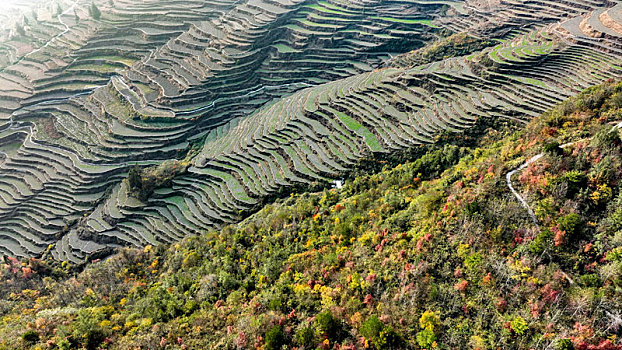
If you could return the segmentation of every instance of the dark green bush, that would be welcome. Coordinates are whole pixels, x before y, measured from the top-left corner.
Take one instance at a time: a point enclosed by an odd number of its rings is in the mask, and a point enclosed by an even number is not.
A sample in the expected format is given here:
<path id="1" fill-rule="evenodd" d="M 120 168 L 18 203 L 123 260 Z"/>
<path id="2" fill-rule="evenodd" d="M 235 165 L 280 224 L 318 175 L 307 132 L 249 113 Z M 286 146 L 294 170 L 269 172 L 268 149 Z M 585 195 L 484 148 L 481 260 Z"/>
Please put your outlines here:
<path id="1" fill-rule="evenodd" d="M 101 12 L 97 6 L 96 6 L 93 2 L 89 8 L 89 13 L 93 18 L 97 20 L 100 19 L 101 15 Z"/>
<path id="2" fill-rule="evenodd" d="M 275 325 L 266 333 L 265 338 L 265 343 L 264 350 L 278 350 L 282 348 L 282 346 L 286 344 L 286 339 L 282 325 Z"/>
<path id="3" fill-rule="evenodd" d="M 344 222 L 337 224 L 335 227 L 335 233 L 338 237 L 342 237 L 344 242 L 349 242 L 349 241 L 353 234 L 353 231 L 349 223 L 342 223 Z"/>
<path id="4" fill-rule="evenodd" d="M 372 345 L 377 349 L 398 349 L 401 343 L 401 337 L 395 332 L 393 328 L 389 326 L 385 326 L 383 322 L 379 320 L 375 315 L 368 318 L 362 325 L 360 329 L 360 334 L 372 342 Z"/>
<path id="5" fill-rule="evenodd" d="M 372 339 L 378 337 L 378 336 L 384 327 L 384 324 L 375 315 L 368 318 L 362 325 L 360 329 L 360 334 L 368 339 Z"/>
<path id="6" fill-rule="evenodd" d="M 573 350 L 575 349 L 571 339 L 561 339 L 557 341 L 555 345 L 555 350 Z"/>
<path id="7" fill-rule="evenodd" d="M 597 274 L 587 274 L 581 276 L 579 281 L 580 285 L 584 286 L 585 287 L 598 287 L 601 285 L 601 281 Z"/>
<path id="8" fill-rule="evenodd" d="M 34 330 L 29 330 L 22 334 L 22 340 L 27 343 L 36 343 L 39 341 L 40 337 L 38 333 Z"/>
<path id="9" fill-rule="evenodd" d="M 581 232 L 583 223 L 580 216 L 574 212 L 563 217 L 559 221 L 560 229 L 564 230 L 571 238 L 576 238 Z"/>
<path id="10" fill-rule="evenodd" d="M 611 132 L 610 128 L 606 128 L 606 129 L 599 132 L 595 135 L 592 144 L 598 147 L 605 148 L 610 148 L 614 146 L 618 146 L 620 143 L 620 136 L 619 132 L 615 131 Z"/>
<path id="11" fill-rule="evenodd" d="M 391 326 L 385 326 L 374 343 L 377 349 L 400 349 L 402 344 L 401 338 L 394 330 Z"/>
<path id="12" fill-rule="evenodd" d="M 552 141 L 554 142 L 550 142 L 544 145 L 544 151 L 547 153 L 551 154 L 562 155 L 564 151 L 563 150 L 560 146 L 560 143 L 556 141 Z"/>
<path id="13" fill-rule="evenodd" d="M 548 229 L 543 229 L 533 240 L 529 245 L 530 251 L 534 254 L 540 254 L 551 247 L 551 244 L 553 240 L 553 233 Z"/>
<path id="14" fill-rule="evenodd" d="M 300 346 L 304 346 L 306 350 L 307 349 L 313 349 L 316 344 L 316 340 L 314 332 L 312 328 L 307 326 L 300 329 L 296 332 L 295 337 L 296 344 Z"/>
<path id="15" fill-rule="evenodd" d="M 558 183 L 567 183 L 567 190 L 566 197 L 571 198 L 579 192 L 579 191 L 587 186 L 587 181 L 588 179 L 586 175 L 578 171 L 574 170 L 561 175 L 557 180 Z"/>
<path id="16" fill-rule="evenodd" d="M 472 216 L 480 212 L 480 207 L 479 203 L 474 201 L 466 204 L 465 209 L 466 213 L 470 216 Z"/>
<path id="17" fill-rule="evenodd" d="M 276 298 L 270 300 L 268 306 L 270 310 L 277 311 L 281 310 L 282 306 L 282 302 L 280 298 L 276 297 Z"/>
<path id="18" fill-rule="evenodd" d="M 328 337 L 328 339 L 335 339 L 339 336 L 340 330 L 340 323 L 338 319 L 336 319 L 330 311 L 326 311 L 317 315 L 316 320 L 317 325 L 320 332 Z"/>

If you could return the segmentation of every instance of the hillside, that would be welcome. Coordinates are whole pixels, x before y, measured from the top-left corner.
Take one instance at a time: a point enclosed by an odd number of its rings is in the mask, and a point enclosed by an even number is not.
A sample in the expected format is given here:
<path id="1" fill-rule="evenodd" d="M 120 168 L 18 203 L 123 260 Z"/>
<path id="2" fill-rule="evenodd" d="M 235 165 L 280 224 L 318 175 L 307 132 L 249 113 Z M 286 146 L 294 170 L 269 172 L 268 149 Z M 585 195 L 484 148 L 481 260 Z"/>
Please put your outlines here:
<path id="1" fill-rule="evenodd" d="M 8 259 L 2 267 L 0 349 L 28 348 L 145 349 L 282 349 L 347 349 L 364 348 L 387 349 L 622 349 L 618 339 L 622 324 L 620 289 L 622 281 L 622 197 L 619 180 L 622 176 L 622 82 L 612 81 L 589 89 L 529 122 L 524 129 L 512 133 L 511 128 L 487 128 L 461 136 L 444 134 L 432 145 L 418 148 L 401 164 L 376 158 L 383 171 L 354 174 L 341 189 L 296 194 L 266 206 L 242 222 L 172 244 L 121 249 L 120 253 L 77 272 L 71 264 L 33 259 Z"/>
<path id="2" fill-rule="evenodd" d="M 364 160 L 432 144 L 446 132 L 466 132 L 479 123 L 514 123 L 518 128 L 565 99 L 621 73 L 622 3 L 605 0 L 524 1 L 352 0 L 150 0 L 42 1 L 33 2 L 33 11 L 6 20 L 0 35 L 0 255 L 23 257 L 48 257 L 77 264 L 110 255 L 121 248 L 173 243 L 185 237 L 235 223 L 260 209 L 263 205 L 297 191 L 326 187 L 357 169 Z"/>

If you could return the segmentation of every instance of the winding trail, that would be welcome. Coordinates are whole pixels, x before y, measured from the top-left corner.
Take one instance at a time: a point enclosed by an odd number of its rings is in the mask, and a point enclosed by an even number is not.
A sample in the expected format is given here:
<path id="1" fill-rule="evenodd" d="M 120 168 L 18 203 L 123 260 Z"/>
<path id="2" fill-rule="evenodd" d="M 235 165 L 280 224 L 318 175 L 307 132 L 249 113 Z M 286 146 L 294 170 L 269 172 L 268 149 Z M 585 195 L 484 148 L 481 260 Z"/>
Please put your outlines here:
<path id="1" fill-rule="evenodd" d="M 65 27 L 65 30 L 49 39 L 44 45 L 24 55 L 16 64 L 21 62 L 25 58 L 31 55 L 40 51 L 48 46 L 55 40 L 59 37 L 69 32 L 71 28 L 63 21 L 62 16 L 72 12 L 75 8 L 79 0 L 76 0 L 70 7 L 58 15 L 57 18 L 61 24 Z"/>
<path id="2" fill-rule="evenodd" d="M 506 182 L 508 187 L 513 194 L 521 204 L 527 211 L 532 221 L 537 228 L 539 232 L 540 228 L 537 217 L 529 205 L 526 201 L 515 189 L 512 183 L 511 179 L 514 174 L 523 170 L 530 165 L 537 161 L 544 156 L 543 152 L 532 157 L 520 166 L 506 174 Z M 573 145 L 579 142 L 591 140 L 593 138 L 590 137 L 564 144 L 559 146 L 559 147 L 563 149 Z M 612 132 L 618 129 L 622 129 L 622 122 L 616 121 L 611 124 L 615 124 L 609 132 Z"/>
<path id="3" fill-rule="evenodd" d="M 538 160 L 543 157 L 544 153 L 539 154 L 534 156 L 527 161 L 519 167 L 511 171 L 506 174 L 506 182 L 508 187 L 521 204 L 527 211 L 532 221 L 540 232 L 540 228 L 536 217 L 535 214 L 531 208 L 525 200 L 515 189 L 512 184 L 511 178 L 514 174 L 523 170 L 530 165 Z"/>
<path id="4" fill-rule="evenodd" d="M 539 232 L 541 230 L 539 225 L 538 220 L 533 211 L 529 205 L 526 201 L 515 189 L 512 183 L 511 179 L 514 174 L 523 170 L 530 165 L 537 161 L 544 156 L 544 151 L 532 157 L 519 167 L 511 171 L 506 174 L 506 182 L 508 187 L 521 204 L 527 211 L 532 221 L 536 227 Z M 579 142 L 591 140 L 591 138 L 587 138 L 575 141 L 558 146 L 563 149 L 573 145 Z M 622 122 L 612 128 L 610 132 L 622 127 Z"/>
<path id="5" fill-rule="evenodd" d="M 0 68 L 0 72 L 4 72 L 8 68 L 19 64 L 31 55 L 40 51 L 44 48 L 48 47 L 52 42 L 61 36 L 67 33 L 71 30 L 71 27 L 63 21 L 62 16 L 65 15 L 74 10 L 80 0 L 75 0 L 73 4 L 69 8 L 58 15 L 57 17 L 58 21 L 66 28 L 62 32 L 55 35 L 47 41 L 42 46 L 27 53 L 22 56 L 16 61 L 7 65 L 7 66 Z"/>

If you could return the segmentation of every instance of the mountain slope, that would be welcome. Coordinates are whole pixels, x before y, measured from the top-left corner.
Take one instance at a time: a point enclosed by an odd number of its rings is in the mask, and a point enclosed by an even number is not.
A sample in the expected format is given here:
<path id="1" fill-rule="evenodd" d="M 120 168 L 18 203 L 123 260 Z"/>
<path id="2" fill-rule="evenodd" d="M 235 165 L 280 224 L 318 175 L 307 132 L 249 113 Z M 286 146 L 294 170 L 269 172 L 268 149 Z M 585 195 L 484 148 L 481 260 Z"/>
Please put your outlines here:
<path id="1" fill-rule="evenodd" d="M 423 147 L 422 156 L 403 164 L 387 164 L 383 171 L 350 179 L 342 189 L 296 195 L 268 206 L 241 223 L 168 246 L 127 249 L 105 261 L 90 265 L 75 277 L 66 264 L 57 267 L 38 260 L 8 260 L 3 267 L 2 314 L 0 348 L 45 346 L 127 349 L 134 348 L 282 348 L 352 348 L 533 349 L 621 349 L 616 337 L 621 332 L 622 197 L 619 180 L 622 176 L 622 83 L 614 81 L 589 89 L 530 122 L 524 130 L 506 135 L 490 128 L 479 139 L 480 146 L 473 148 L 445 143 L 456 137 L 444 136 L 437 145 Z M 535 222 L 510 190 L 505 177 L 509 172 L 511 185 L 535 215 Z"/>

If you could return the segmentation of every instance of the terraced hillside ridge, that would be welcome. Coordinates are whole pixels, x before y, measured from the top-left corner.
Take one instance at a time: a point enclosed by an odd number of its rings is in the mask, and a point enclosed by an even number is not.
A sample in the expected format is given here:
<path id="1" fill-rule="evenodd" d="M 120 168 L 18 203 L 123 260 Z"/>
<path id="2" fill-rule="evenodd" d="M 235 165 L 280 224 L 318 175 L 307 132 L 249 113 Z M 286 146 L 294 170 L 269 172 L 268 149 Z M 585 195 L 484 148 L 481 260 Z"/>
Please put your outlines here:
<path id="1" fill-rule="evenodd" d="M 521 124 L 584 88 L 620 74 L 621 5 L 606 1 L 502 1 L 483 5 L 475 1 L 286 1 L 265 0 L 186 2 L 127 2 L 101 3 L 102 18 L 75 22 L 68 31 L 33 55 L 21 57 L 1 74 L 14 85 L 4 96 L 5 125 L 0 125 L 0 224 L 1 254 L 24 256 L 39 255 L 48 251 L 57 259 L 79 261 L 92 254 L 121 246 L 169 242 L 239 219 L 239 215 L 285 187 L 335 179 L 360 160 L 376 152 L 387 152 L 433 142 L 439 132 L 465 130 L 480 118 L 504 118 Z M 498 35 L 498 45 L 477 53 L 418 66 L 378 68 L 390 57 L 423 45 L 442 29 L 474 35 Z M 153 166 L 174 158 L 181 169 L 171 182 L 141 201 L 130 195 L 126 174 L 132 166 Z M 88 75 L 106 65 L 92 56 L 126 62 L 91 79 Z M 68 36 L 90 21 L 102 27 L 78 36 L 80 42 L 72 45 Z M 62 57 L 53 45 L 68 46 L 70 63 L 49 68 Z M 47 75 L 52 82 L 44 83 L 18 71 L 38 66 L 37 74 Z M 132 21 L 133 13 L 144 11 L 154 17 L 149 21 Z M 85 84 L 75 88 L 64 87 L 60 80 L 79 81 L 83 76 Z M 188 19 L 167 25 L 167 20 L 181 16 Z M 135 45 L 142 48 L 128 61 Z"/>
<path id="2" fill-rule="evenodd" d="M 622 283 L 622 121 L 622 79 L 589 88 L 531 121 L 521 131 L 487 129 L 466 144 L 452 145 L 443 141 L 418 150 L 419 158 L 384 161 L 384 169 L 355 175 L 339 189 L 300 193 L 272 202 L 240 222 L 170 244 L 124 249 L 104 260 L 82 266 L 45 259 L 7 257 L 0 270 L 2 311 L 0 348 L 7 349 L 249 349 L 374 349 L 378 350 L 467 349 L 551 349 L 622 350 L 618 326 L 622 311 L 619 287 Z"/>
<path id="3" fill-rule="evenodd" d="M 11 113 L 27 106 L 46 104 L 89 93 L 96 87 L 106 85 L 111 76 L 119 74 L 139 60 L 163 45 L 170 39 L 186 31 L 192 24 L 216 18 L 234 6 L 234 0 L 212 1 L 207 5 L 203 0 L 195 0 L 183 2 L 164 2 L 153 0 L 139 2 L 118 0 L 110 2 L 101 0 L 96 2 L 78 0 L 74 1 L 34 3 L 30 12 L 26 12 L 5 30 L 2 40 L 0 66 L 0 130 L 9 126 Z M 88 13 L 92 2 L 103 14 L 97 20 Z M 172 16 L 185 19 L 172 21 Z M 16 27 L 21 27 L 21 32 Z"/>

